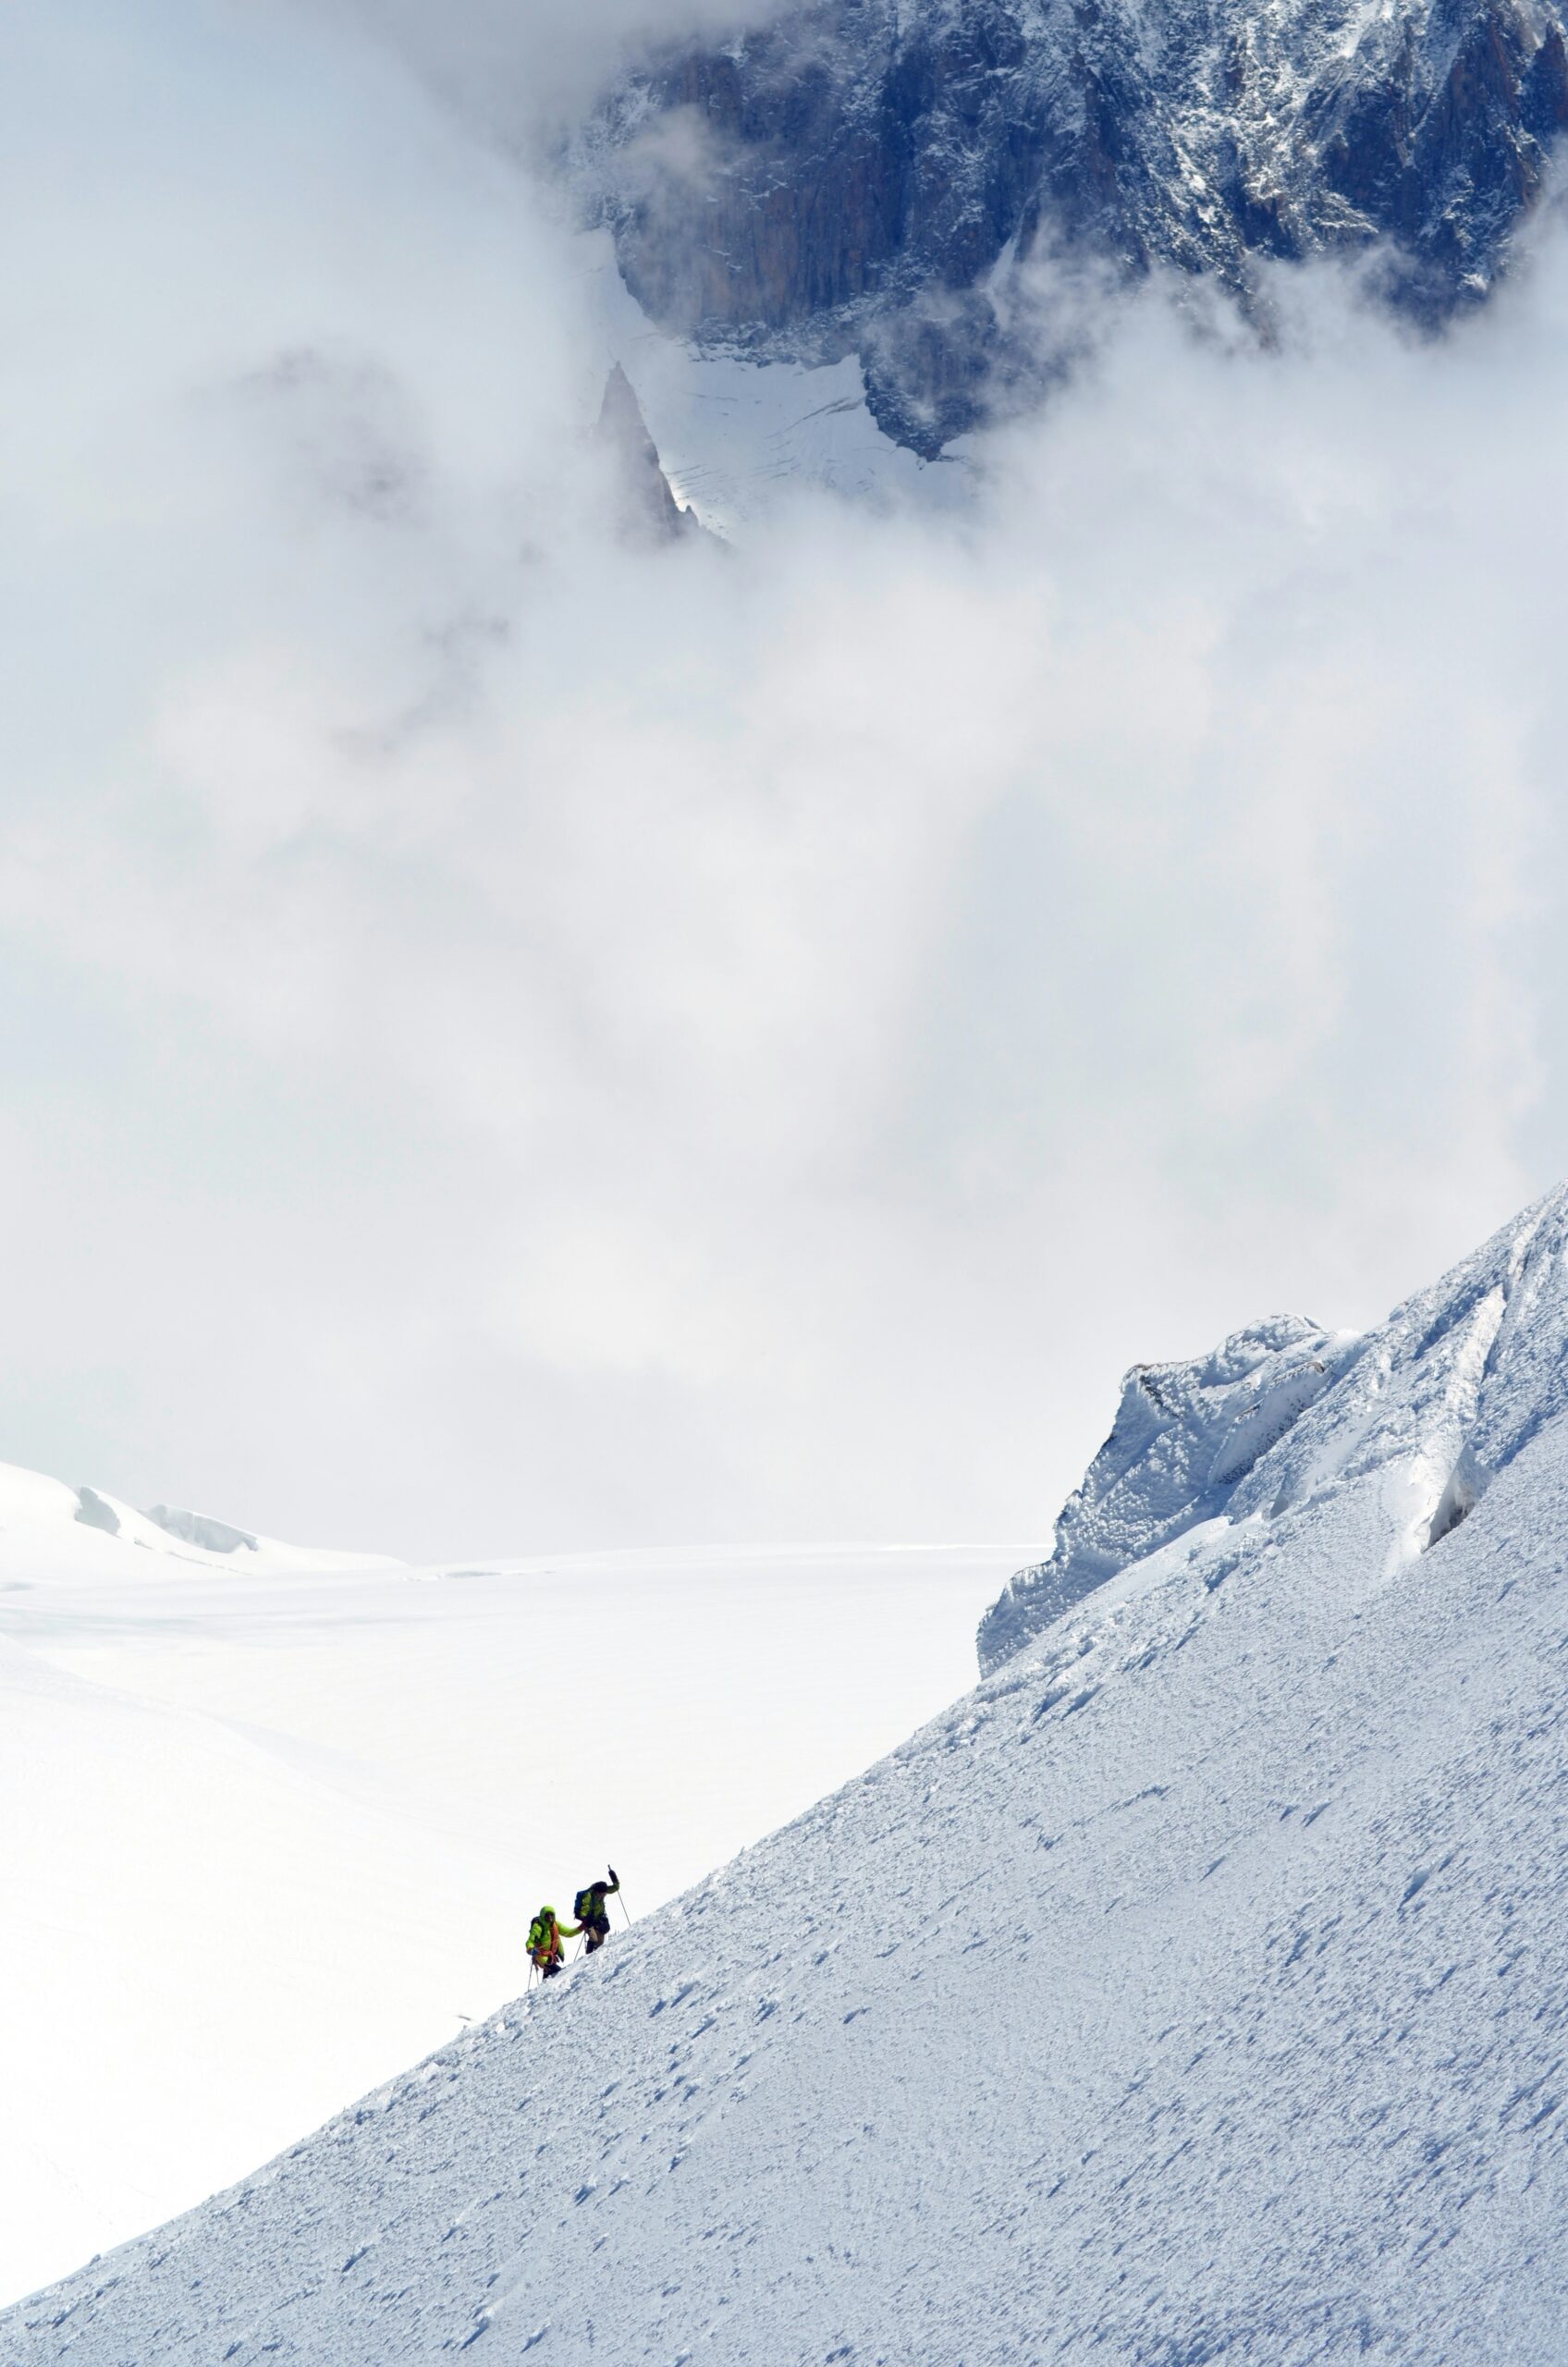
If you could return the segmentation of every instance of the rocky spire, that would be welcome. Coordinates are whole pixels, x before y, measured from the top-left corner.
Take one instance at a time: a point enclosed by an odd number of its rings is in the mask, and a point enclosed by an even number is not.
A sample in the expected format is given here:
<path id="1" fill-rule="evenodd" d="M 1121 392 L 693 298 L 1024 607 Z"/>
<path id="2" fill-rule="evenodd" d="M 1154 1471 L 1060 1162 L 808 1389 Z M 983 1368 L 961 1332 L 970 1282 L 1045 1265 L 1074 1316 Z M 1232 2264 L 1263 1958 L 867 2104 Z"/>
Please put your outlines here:
<path id="1" fill-rule="evenodd" d="M 677 502 L 631 382 L 618 362 L 610 371 L 594 432 L 595 438 L 612 456 L 619 531 L 628 541 L 643 544 L 668 542 L 703 531 L 693 513 Z"/>

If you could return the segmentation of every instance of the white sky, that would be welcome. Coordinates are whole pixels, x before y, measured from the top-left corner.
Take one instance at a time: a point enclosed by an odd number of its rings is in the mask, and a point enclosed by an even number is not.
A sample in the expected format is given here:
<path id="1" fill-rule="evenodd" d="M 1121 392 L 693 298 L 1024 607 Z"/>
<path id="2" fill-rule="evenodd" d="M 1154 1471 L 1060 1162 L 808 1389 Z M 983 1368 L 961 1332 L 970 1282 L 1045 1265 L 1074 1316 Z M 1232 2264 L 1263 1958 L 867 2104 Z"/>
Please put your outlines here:
<path id="1" fill-rule="evenodd" d="M 141 1502 L 192 1502 L 270 1533 L 426 1556 L 714 1539 L 1040 1537 L 1109 1422 L 1119 1372 L 1283 1306 L 1336 1324 L 1373 1319 L 1565 1168 L 1559 627 L 1568 275 L 1550 243 L 1512 294 L 1441 348 L 1407 348 L 1327 280 L 1307 283 L 1279 353 L 1193 337 L 1158 294 L 1103 322 L 1100 362 L 1077 390 L 990 454 L 990 493 L 958 521 L 789 503 L 738 552 L 642 559 L 614 547 L 580 432 L 603 383 L 581 259 L 517 165 L 342 11 L 211 0 L 24 0 L 8 13 L 0 119 L 0 1217 L 6 1257 L 0 1453 Z M 557 97 L 600 62 L 557 39 L 529 57 Z"/>

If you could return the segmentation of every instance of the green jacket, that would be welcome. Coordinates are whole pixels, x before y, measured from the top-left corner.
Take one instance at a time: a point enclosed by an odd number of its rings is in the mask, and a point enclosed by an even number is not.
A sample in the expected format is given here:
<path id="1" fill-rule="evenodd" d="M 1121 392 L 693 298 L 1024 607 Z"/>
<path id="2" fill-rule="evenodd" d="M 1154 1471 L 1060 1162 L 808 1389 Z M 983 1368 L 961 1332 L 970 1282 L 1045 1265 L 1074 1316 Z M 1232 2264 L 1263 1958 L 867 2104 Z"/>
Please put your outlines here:
<path id="1" fill-rule="evenodd" d="M 561 1953 L 561 1944 L 564 1939 L 578 1936 L 582 1929 L 582 1925 L 562 1925 L 557 1917 L 539 1915 L 533 1919 L 529 1930 L 527 1945 L 530 1956 L 537 1965 L 551 1961 Z"/>

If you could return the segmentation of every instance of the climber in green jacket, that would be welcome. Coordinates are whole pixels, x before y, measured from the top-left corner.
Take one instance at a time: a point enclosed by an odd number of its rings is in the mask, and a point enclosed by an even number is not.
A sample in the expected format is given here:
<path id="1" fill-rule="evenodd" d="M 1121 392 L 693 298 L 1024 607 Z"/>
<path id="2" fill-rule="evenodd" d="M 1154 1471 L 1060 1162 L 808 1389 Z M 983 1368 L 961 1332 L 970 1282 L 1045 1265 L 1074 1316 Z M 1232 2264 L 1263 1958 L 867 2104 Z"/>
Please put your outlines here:
<path id="1" fill-rule="evenodd" d="M 580 1935 L 582 1925 L 561 1926 L 553 1905 L 541 1907 L 530 1926 L 527 1945 L 532 1964 L 544 1979 L 554 1977 L 561 1968 L 564 1957 L 563 1940 Z"/>

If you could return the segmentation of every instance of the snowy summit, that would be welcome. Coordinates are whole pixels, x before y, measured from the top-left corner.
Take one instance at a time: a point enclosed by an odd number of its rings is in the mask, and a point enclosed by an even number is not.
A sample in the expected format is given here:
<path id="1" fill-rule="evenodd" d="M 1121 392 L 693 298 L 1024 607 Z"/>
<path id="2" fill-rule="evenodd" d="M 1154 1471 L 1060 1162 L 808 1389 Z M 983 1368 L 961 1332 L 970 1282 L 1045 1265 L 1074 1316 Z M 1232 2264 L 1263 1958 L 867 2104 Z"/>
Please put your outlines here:
<path id="1" fill-rule="evenodd" d="M 361 2367 L 442 2359 L 792 2367 L 792 2362 L 1252 2361 L 1548 2362 L 1568 2355 L 1568 2163 L 1559 2116 L 1567 2023 L 1562 1660 L 1568 1615 L 1568 1196 L 1558 1192 L 1365 1338 L 1276 1319 L 1197 1361 L 1133 1374 L 1111 1437 L 1061 1520 L 1051 1559 L 1016 1580 L 985 1624 L 980 1686 L 877 1766 L 562 1979 L 383 2088 L 233 2190 L 0 2319 L 5 2367 L 266 2360 Z"/>

